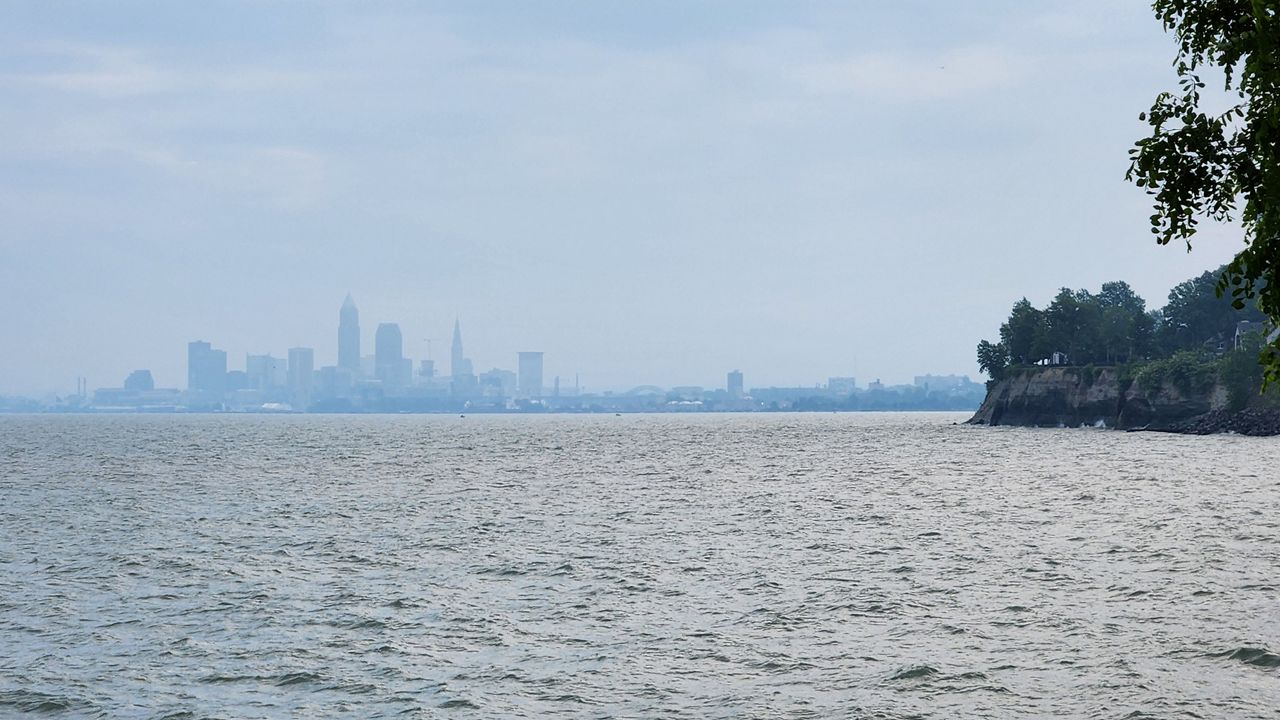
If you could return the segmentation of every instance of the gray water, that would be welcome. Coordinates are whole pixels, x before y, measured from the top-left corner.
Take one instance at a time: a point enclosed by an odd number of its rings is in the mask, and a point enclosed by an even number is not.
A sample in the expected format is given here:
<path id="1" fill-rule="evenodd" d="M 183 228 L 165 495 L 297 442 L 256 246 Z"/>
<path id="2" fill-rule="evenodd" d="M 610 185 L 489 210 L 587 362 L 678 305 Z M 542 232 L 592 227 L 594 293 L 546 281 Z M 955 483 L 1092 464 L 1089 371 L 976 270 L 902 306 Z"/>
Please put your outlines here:
<path id="1" fill-rule="evenodd" d="M 1280 439 L 955 426 L 956 415 L 773 415 L 528 417 L 0 416 L 0 715 L 147 718 L 359 717 L 1202 718 L 1276 718 L 1280 698 Z"/>

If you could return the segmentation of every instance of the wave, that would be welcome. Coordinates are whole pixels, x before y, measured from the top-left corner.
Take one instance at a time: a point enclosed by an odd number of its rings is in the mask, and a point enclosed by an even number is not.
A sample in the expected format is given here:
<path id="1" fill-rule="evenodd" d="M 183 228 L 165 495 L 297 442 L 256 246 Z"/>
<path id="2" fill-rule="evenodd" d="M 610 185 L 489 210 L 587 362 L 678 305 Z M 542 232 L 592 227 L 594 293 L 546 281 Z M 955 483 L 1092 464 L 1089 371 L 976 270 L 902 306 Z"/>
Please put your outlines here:
<path id="1" fill-rule="evenodd" d="M 912 680 L 931 678 L 939 673 L 937 669 L 927 665 L 916 665 L 900 669 L 891 676 L 890 680 Z"/>
<path id="2" fill-rule="evenodd" d="M 1254 647 L 1242 647 L 1219 653 L 1212 653 L 1208 656 L 1239 661 L 1243 663 L 1260 667 L 1273 668 L 1280 667 L 1280 656 L 1264 648 Z"/>
<path id="3" fill-rule="evenodd" d="M 81 699 L 29 690 L 12 690 L 10 691 L 0 691 L 0 708 L 7 707 L 13 708 L 23 713 L 60 713 L 91 709 L 93 704 Z"/>

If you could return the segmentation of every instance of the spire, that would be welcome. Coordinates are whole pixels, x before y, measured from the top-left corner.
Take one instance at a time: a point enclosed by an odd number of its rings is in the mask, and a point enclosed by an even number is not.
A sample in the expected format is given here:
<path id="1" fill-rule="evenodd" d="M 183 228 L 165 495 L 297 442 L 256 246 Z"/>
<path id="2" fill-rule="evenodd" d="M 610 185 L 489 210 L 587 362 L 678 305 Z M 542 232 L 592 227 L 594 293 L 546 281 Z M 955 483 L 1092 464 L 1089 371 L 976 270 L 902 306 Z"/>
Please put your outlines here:
<path id="1" fill-rule="evenodd" d="M 358 310 L 350 293 L 348 293 L 339 312 L 338 341 L 338 367 L 350 370 L 354 373 L 358 373 L 360 366 L 360 336 Z"/>
<path id="2" fill-rule="evenodd" d="M 459 319 L 455 318 L 451 347 L 451 361 L 450 370 L 452 375 L 456 377 L 466 373 L 464 351 Z"/>

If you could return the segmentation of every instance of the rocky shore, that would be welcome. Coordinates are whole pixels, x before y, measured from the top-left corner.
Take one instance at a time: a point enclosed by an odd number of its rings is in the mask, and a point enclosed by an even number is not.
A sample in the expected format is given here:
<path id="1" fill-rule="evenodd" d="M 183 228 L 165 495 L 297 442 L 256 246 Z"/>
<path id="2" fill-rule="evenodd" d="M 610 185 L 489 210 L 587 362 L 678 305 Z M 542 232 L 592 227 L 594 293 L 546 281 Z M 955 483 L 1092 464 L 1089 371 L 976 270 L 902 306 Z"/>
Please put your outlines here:
<path id="1" fill-rule="evenodd" d="M 1143 384 L 1122 373 L 1121 368 L 1045 367 L 1021 369 L 991 386 L 982 405 L 968 423 L 980 425 L 1004 425 L 1034 427 L 1101 427 L 1192 434 L 1231 432 L 1253 436 L 1280 435 L 1280 408 L 1268 406 L 1232 409 L 1228 389 L 1218 382 L 1195 387 L 1173 381 Z"/>
<path id="2" fill-rule="evenodd" d="M 1280 435 L 1280 410 L 1268 409 L 1247 409 L 1236 412 L 1221 410 L 1213 411 L 1164 426 L 1150 426 L 1132 429 L 1162 432 L 1202 435 L 1221 433 L 1232 433 L 1251 436 L 1271 436 Z"/>

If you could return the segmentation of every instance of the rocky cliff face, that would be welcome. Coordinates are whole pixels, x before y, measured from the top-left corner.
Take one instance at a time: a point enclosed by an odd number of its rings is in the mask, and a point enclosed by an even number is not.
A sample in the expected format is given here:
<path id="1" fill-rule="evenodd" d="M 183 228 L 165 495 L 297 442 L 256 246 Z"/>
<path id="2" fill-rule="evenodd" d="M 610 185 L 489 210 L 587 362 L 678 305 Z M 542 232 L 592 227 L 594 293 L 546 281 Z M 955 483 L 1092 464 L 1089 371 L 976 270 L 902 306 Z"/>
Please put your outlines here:
<path id="1" fill-rule="evenodd" d="M 1226 411 L 1227 391 L 1218 383 L 1202 392 L 1185 392 L 1167 381 L 1154 388 L 1141 388 L 1139 384 L 1121 376 L 1116 368 L 1045 367 L 1021 370 L 991 387 L 981 407 L 969 422 L 973 424 L 1053 427 L 1102 426 L 1126 429 L 1174 429 L 1206 413 Z"/>

